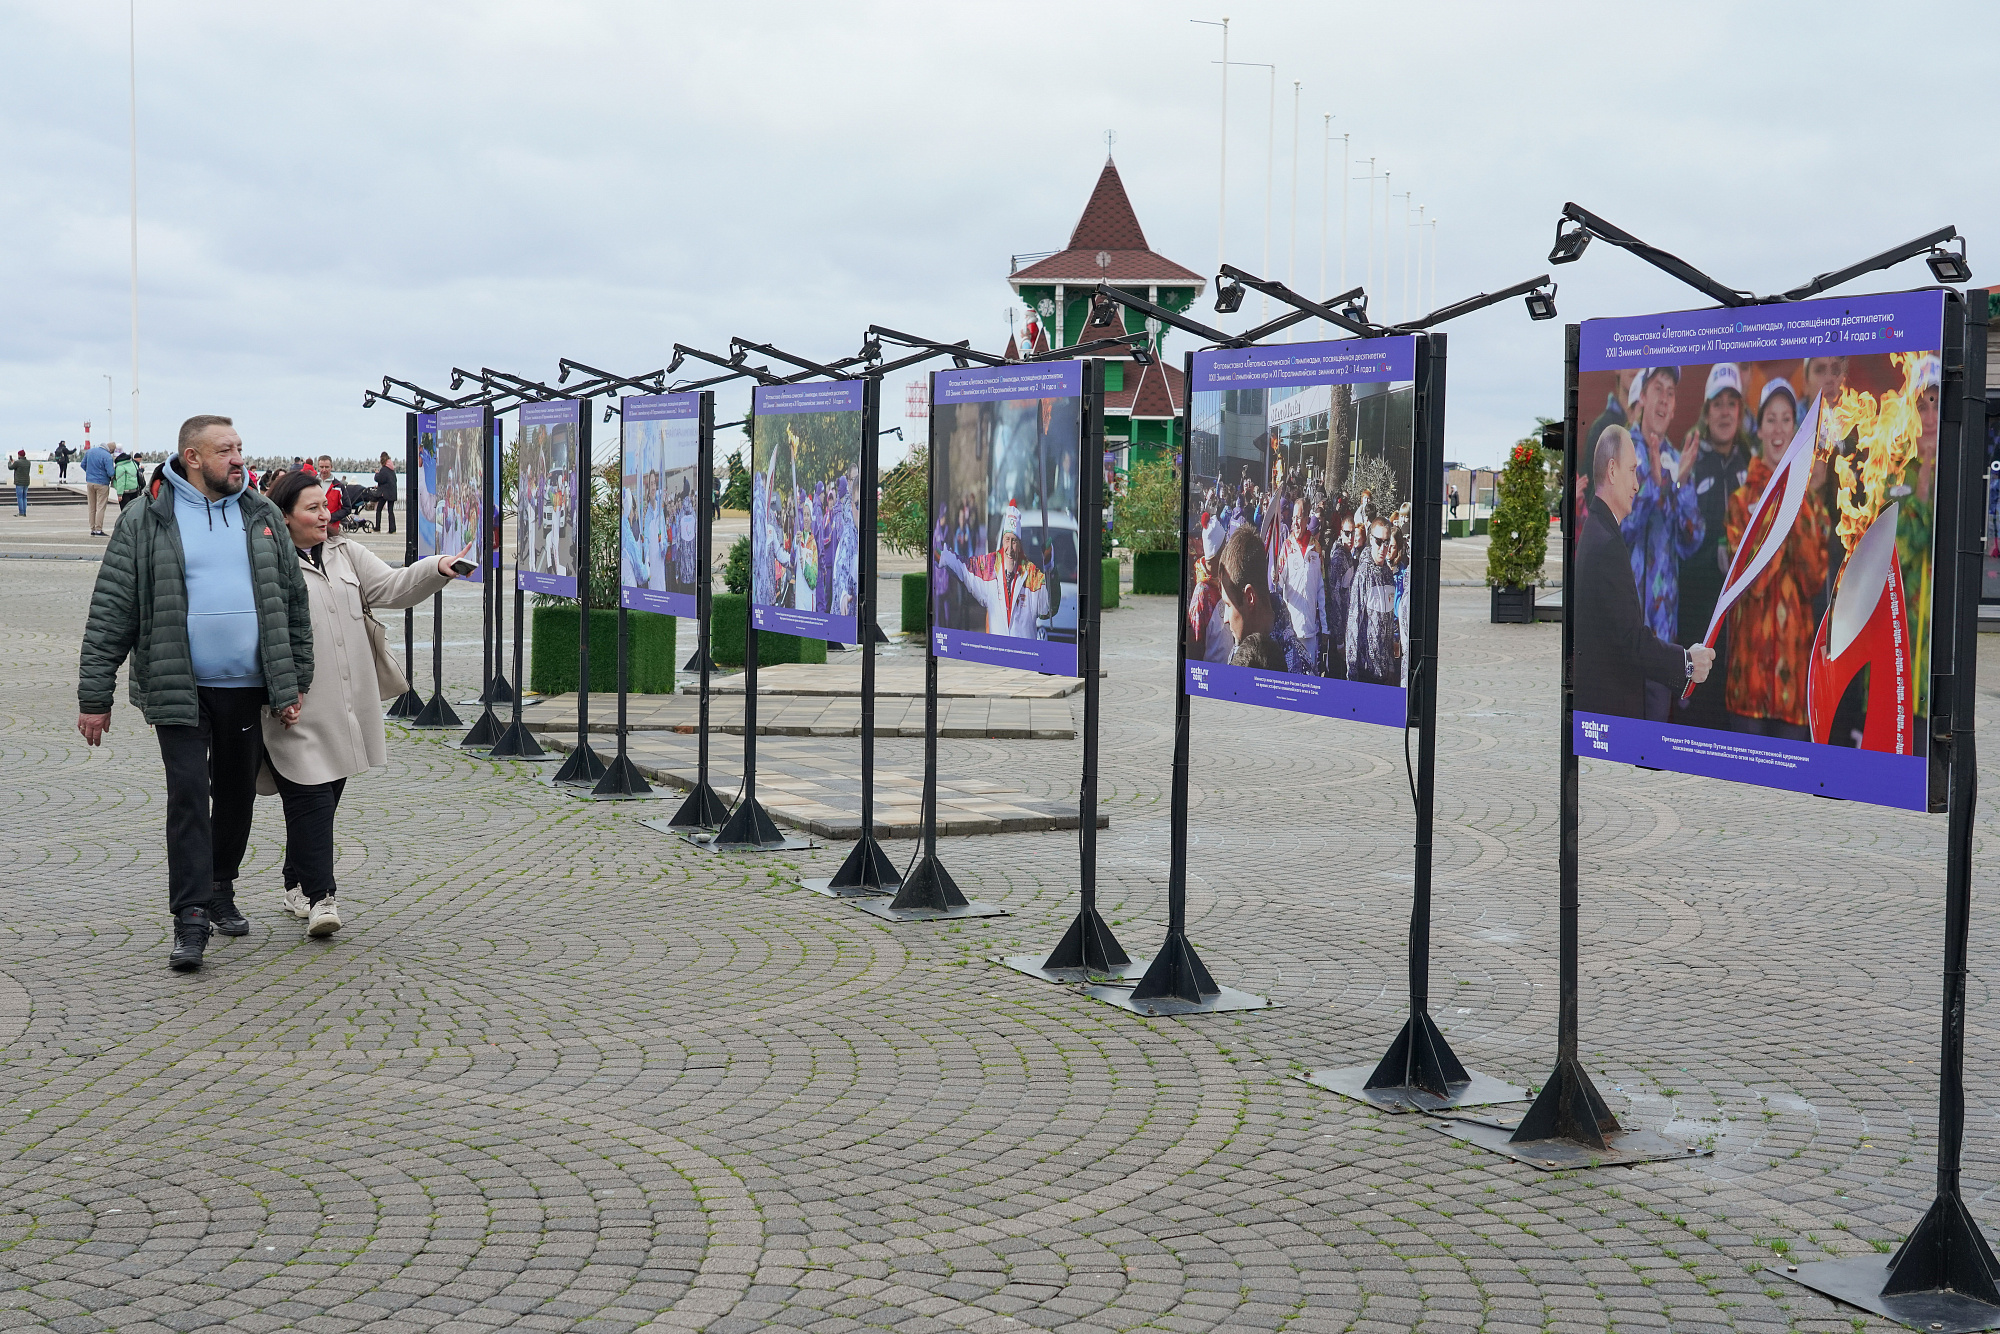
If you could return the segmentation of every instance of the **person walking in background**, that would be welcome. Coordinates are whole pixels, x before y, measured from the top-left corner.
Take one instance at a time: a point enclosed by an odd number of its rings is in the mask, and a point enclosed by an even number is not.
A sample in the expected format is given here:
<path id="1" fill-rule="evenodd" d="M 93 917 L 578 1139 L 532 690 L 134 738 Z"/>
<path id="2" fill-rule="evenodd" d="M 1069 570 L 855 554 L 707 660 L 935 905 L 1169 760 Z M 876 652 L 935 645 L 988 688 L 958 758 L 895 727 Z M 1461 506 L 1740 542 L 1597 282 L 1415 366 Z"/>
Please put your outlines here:
<path id="1" fill-rule="evenodd" d="M 293 719 L 265 714 L 261 720 L 269 781 L 260 776 L 259 790 L 281 795 L 286 821 L 285 900 L 289 912 L 308 921 L 307 935 L 323 938 L 341 929 L 334 875 L 334 817 L 348 778 L 387 763 L 382 701 L 398 693 L 380 683 L 368 621 L 373 608 L 408 608 L 441 590 L 453 577 L 452 562 L 470 558 L 470 544 L 457 556 L 445 555 L 393 570 L 364 546 L 330 532 L 330 509 L 320 479 L 302 472 L 288 475 L 270 494 L 298 556 L 308 593 L 313 639 L 323 661 L 320 682 Z"/>
<path id="2" fill-rule="evenodd" d="M 374 476 L 375 498 L 374 522 L 378 530 L 382 529 L 385 510 L 387 514 L 387 532 L 392 534 L 396 531 L 395 512 L 397 476 L 391 455 L 384 451 L 380 456 L 380 466 Z"/>
<path id="3" fill-rule="evenodd" d="M 261 717 L 267 709 L 294 723 L 314 678 L 314 649 L 309 594 L 281 514 L 264 497 L 246 489 L 241 439 L 227 416 L 198 415 L 181 424 L 176 457 L 161 469 L 162 484 L 121 518 L 99 568 L 81 651 L 77 727 L 89 746 L 99 745 L 109 726 L 118 668 L 130 655 L 129 697 L 156 732 L 166 774 L 168 889 L 175 930 L 169 966 L 182 971 L 198 969 L 212 931 L 245 936 L 251 926 L 235 905 L 234 885 L 247 844 L 263 752 Z"/>
<path id="4" fill-rule="evenodd" d="M 142 483 L 141 463 L 138 457 L 121 451 L 117 456 L 114 468 L 112 488 L 117 497 L 121 512 L 139 496 Z"/>
<path id="5" fill-rule="evenodd" d="M 109 449 L 100 444 L 87 449 L 81 457 L 86 486 L 88 515 L 91 536 L 106 536 L 104 518 L 115 470 L 115 458 Z"/>
<path id="6" fill-rule="evenodd" d="M 58 483 L 64 485 L 67 481 L 67 471 L 70 459 L 77 453 L 67 446 L 66 440 L 61 440 L 51 455 L 51 459 L 56 463 L 58 470 Z"/>
<path id="7" fill-rule="evenodd" d="M 25 517 L 28 511 L 27 494 L 32 467 L 25 450 L 20 450 L 9 463 L 13 475 L 18 517 Z"/>

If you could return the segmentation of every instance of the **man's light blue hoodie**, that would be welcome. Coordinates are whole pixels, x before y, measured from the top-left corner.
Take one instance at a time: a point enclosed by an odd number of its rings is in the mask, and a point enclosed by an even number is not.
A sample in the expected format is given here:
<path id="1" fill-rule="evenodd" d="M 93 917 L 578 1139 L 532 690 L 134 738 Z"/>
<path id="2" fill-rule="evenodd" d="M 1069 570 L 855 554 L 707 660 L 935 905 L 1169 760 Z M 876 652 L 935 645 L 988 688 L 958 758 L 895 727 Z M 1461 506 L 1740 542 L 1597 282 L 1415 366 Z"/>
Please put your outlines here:
<path id="1" fill-rule="evenodd" d="M 211 501 L 182 475 L 177 462 L 162 471 L 176 494 L 175 519 L 184 558 L 188 601 L 187 629 L 196 685 L 207 687 L 244 688 L 262 685 L 258 624 L 247 538 L 238 494 Z"/>

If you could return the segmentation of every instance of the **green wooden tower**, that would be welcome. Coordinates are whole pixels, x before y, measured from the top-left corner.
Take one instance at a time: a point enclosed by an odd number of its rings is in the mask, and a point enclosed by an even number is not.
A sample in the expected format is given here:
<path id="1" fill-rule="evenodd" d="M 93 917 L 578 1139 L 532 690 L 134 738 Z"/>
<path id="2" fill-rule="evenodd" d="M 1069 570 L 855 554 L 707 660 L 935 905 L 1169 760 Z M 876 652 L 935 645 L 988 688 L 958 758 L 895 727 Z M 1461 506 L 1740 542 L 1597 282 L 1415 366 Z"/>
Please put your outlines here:
<path id="1" fill-rule="evenodd" d="M 1207 287 L 1204 277 L 1150 250 L 1114 162 L 1109 157 L 1064 250 L 1014 256 L 1009 283 L 1027 310 L 1026 341 L 1029 350 L 1071 346 L 1095 336 L 1087 328 L 1092 292 L 1100 280 L 1176 313 L 1189 309 Z M 1166 329 L 1121 307 L 1126 332 L 1148 331 L 1155 364 L 1144 367 L 1128 358 L 1112 360 L 1106 371 L 1106 446 L 1117 451 L 1120 472 L 1135 459 L 1168 458 L 1181 447 L 1177 416 L 1185 397 L 1185 374 L 1162 354 Z"/>

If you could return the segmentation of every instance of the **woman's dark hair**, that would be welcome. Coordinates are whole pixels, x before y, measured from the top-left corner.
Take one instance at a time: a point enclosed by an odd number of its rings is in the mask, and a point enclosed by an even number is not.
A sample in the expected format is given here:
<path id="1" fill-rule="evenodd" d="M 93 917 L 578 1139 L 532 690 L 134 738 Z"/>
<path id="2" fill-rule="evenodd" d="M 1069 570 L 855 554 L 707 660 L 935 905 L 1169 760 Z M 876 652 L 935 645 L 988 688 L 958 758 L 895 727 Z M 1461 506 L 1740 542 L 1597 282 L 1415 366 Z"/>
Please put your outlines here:
<path id="1" fill-rule="evenodd" d="M 289 515 L 294 511 L 298 498 L 305 489 L 323 487 L 322 479 L 303 471 L 288 472 L 269 494 L 270 501 L 277 505 L 284 514 Z"/>

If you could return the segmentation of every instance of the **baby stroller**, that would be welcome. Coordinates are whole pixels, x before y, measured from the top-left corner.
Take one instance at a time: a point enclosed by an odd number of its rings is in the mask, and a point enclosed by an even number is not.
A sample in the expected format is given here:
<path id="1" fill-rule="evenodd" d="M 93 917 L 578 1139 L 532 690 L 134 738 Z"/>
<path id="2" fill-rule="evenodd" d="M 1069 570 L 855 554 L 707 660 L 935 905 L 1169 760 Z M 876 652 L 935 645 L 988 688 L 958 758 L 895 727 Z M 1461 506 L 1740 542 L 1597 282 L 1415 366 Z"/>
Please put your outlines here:
<path id="1" fill-rule="evenodd" d="M 375 489 L 363 486 L 343 486 L 341 506 L 332 517 L 346 532 L 366 532 L 374 530 L 374 525 L 365 512 L 374 505 L 376 498 Z"/>

